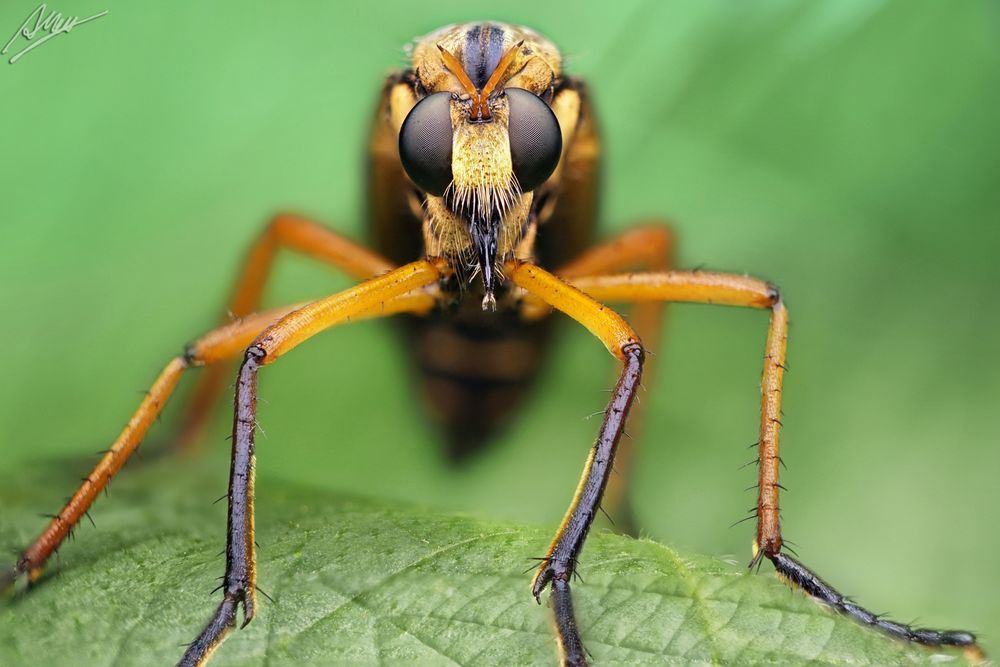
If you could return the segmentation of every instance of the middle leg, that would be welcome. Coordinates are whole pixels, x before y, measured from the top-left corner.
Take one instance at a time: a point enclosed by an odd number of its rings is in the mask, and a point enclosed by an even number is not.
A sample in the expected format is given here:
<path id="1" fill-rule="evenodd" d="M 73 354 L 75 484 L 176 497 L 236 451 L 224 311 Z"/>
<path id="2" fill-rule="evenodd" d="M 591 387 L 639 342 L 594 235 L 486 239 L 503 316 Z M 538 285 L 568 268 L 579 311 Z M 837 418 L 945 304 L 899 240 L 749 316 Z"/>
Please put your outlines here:
<path id="1" fill-rule="evenodd" d="M 290 306 L 247 316 L 208 333 L 186 347 L 184 353 L 171 359 L 154 382 L 122 431 L 90 473 L 82 479 L 79 487 L 33 542 L 21 554 L 13 567 L 0 573 L 0 591 L 24 575 L 32 582 L 39 578 L 47 561 L 71 533 L 99 496 L 140 445 L 147 431 L 165 406 L 182 375 L 188 368 L 213 364 L 235 356 L 265 327 L 299 306 Z"/>
<path id="2" fill-rule="evenodd" d="M 207 366 L 211 368 L 220 363 L 236 357 L 267 327 L 292 312 L 302 309 L 307 303 L 251 314 L 209 332 L 187 346 L 184 353 L 170 360 L 148 391 L 118 437 L 64 505 L 32 543 L 21 552 L 14 566 L 0 571 L 0 593 L 23 576 L 33 582 L 41 576 L 46 562 L 72 532 L 105 488 L 138 448 L 151 425 L 162 411 L 184 372 L 193 367 Z M 383 316 L 398 312 L 426 312 L 435 302 L 430 294 L 418 291 L 398 297 L 385 304 L 376 304 L 354 315 L 354 319 Z"/>
<path id="3" fill-rule="evenodd" d="M 593 297 L 601 300 L 627 302 L 656 300 L 749 307 L 770 310 L 771 314 L 765 350 L 761 387 L 761 413 L 758 470 L 757 528 L 750 567 L 757 566 L 764 557 L 771 562 L 780 577 L 836 611 L 895 638 L 933 647 L 948 646 L 963 647 L 971 660 L 977 661 L 983 657 L 971 632 L 920 628 L 890 620 L 867 610 L 842 595 L 801 562 L 784 553 L 779 514 L 779 447 L 782 383 L 785 366 L 788 326 L 788 313 L 777 289 L 769 283 L 744 276 L 720 273 L 678 271 L 581 277 L 572 281 L 573 285 Z"/>

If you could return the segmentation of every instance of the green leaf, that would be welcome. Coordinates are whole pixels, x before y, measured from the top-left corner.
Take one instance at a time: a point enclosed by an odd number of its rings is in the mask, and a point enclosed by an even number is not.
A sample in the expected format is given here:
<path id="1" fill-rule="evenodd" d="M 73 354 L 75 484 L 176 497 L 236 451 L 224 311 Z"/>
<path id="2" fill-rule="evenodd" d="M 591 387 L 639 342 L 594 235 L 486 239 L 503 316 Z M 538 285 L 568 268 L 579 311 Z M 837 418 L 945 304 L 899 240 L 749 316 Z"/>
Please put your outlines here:
<path id="1" fill-rule="evenodd" d="M 531 557 L 543 554 L 552 529 L 435 513 L 412 507 L 331 495 L 269 482 L 258 488 L 259 585 L 273 600 L 262 597 L 255 622 L 230 636 L 213 658 L 214 665 L 391 664 L 556 664 L 548 610 L 535 604 L 529 592 Z M 96 513 L 97 529 L 84 522 L 75 542 L 64 548 L 61 563 L 37 587 L 4 602 L 0 612 L 0 664 L 169 664 L 176 661 L 217 604 L 219 594 L 209 595 L 223 569 L 224 503 L 210 504 L 225 486 L 225 476 L 200 465 L 160 462 L 131 471 Z M 748 575 L 738 563 L 680 553 L 662 544 L 596 531 L 589 540 L 581 562 L 582 581 L 574 585 L 579 623 L 594 663 L 745 663 L 891 664 L 928 662 L 932 653 L 898 643 L 833 614 L 780 584 L 772 574 Z M 40 526 L 35 504 L 50 501 L 52 486 L 22 479 L 0 487 L 0 541 L 25 543 Z"/>

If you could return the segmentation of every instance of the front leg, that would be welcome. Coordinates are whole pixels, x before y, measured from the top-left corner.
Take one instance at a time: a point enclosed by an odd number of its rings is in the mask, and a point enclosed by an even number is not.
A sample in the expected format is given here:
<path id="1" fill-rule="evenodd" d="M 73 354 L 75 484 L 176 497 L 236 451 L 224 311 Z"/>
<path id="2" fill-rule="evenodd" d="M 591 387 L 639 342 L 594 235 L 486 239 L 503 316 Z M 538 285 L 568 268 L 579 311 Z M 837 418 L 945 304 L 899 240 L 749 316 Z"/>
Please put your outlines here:
<path id="1" fill-rule="evenodd" d="M 588 328 L 623 364 L 622 372 L 614 390 L 595 443 L 591 449 L 581 478 L 566 514 L 532 582 L 532 592 L 538 602 L 546 586 L 552 585 L 552 605 L 555 617 L 561 661 L 565 665 L 587 665 L 586 655 L 574 618 L 570 584 L 581 551 L 609 480 L 619 442 L 632 404 L 641 381 L 645 350 L 634 331 L 619 315 L 558 278 L 531 264 L 512 263 L 507 269 L 512 281 L 532 295 L 565 313 Z"/>
<path id="2" fill-rule="evenodd" d="M 674 261 L 674 239 L 669 220 L 648 219 L 583 252 L 580 256 L 555 271 L 556 275 L 571 282 L 575 277 L 606 274 L 632 270 L 665 271 L 670 269 Z M 611 523 L 616 530 L 624 534 L 637 536 L 639 532 L 631 497 L 631 482 L 633 469 L 641 439 L 635 437 L 645 420 L 641 404 L 637 404 L 631 411 L 625 428 L 632 437 L 622 441 L 617 450 L 615 468 L 616 474 L 611 476 L 603 497 L 602 506 L 614 519 Z M 665 303 L 657 301 L 632 303 L 627 313 L 628 320 L 640 337 L 646 350 L 652 354 L 661 347 L 661 334 L 663 330 Z M 644 386 L 649 389 L 652 367 L 644 371 Z M 547 315 L 549 307 L 539 308 L 537 315 Z M 530 306 L 524 315 L 531 317 Z"/>
<path id="3" fill-rule="evenodd" d="M 599 506 L 612 469 L 617 448 L 628 414 L 641 380 L 644 352 L 642 345 L 636 341 L 623 345 L 624 366 L 605 414 L 599 433 L 588 458 L 576 492 L 553 541 L 533 581 L 532 591 L 537 599 L 546 585 L 554 579 L 568 580 L 573 573 L 577 558 Z"/>
<path id="4" fill-rule="evenodd" d="M 254 436 L 256 428 L 257 375 L 260 367 L 271 362 L 321 331 L 348 321 L 370 317 L 383 317 L 398 313 L 425 314 L 434 306 L 436 296 L 432 291 L 423 289 L 441 278 L 445 265 L 437 260 L 422 260 L 404 266 L 339 293 L 310 303 L 286 315 L 263 331 L 247 349 L 237 378 L 228 500 L 226 567 L 222 586 L 223 600 L 203 630 L 188 647 L 178 665 L 189 667 L 204 664 L 234 626 L 238 607 L 243 606 L 243 627 L 253 619 L 256 609 L 256 574 L 254 544 Z"/>
<path id="5" fill-rule="evenodd" d="M 638 341 L 627 343 L 621 351 L 625 359 L 623 369 L 607 409 L 596 441 L 590 452 L 580 481 L 570 506 L 533 580 L 532 593 L 538 601 L 545 587 L 551 582 L 553 588 L 552 599 L 563 662 L 568 665 L 585 665 L 586 659 L 572 611 L 570 582 L 590 527 L 599 507 L 613 467 L 616 452 L 630 408 L 640 383 L 644 356 L 643 346 Z"/>
<path id="6" fill-rule="evenodd" d="M 226 567 L 223 583 L 224 598 L 212 619 L 197 638 L 188 647 L 179 664 L 184 667 L 204 664 L 235 624 L 237 607 L 242 604 L 244 614 L 243 627 L 253 619 L 256 607 L 256 576 L 254 542 L 254 486 L 255 464 L 254 436 L 256 427 L 257 372 L 266 353 L 258 345 L 252 345 L 247 351 L 238 374 L 234 414 L 230 477 L 228 492 L 228 511 Z"/>

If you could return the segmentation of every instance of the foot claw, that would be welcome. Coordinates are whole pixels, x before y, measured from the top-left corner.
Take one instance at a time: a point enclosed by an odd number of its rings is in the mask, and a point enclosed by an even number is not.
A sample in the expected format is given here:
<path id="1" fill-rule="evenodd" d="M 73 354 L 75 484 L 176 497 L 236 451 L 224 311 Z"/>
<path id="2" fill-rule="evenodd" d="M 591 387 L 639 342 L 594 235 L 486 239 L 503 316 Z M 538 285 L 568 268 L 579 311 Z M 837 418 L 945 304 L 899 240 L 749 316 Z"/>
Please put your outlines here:
<path id="1" fill-rule="evenodd" d="M 531 590 L 534 597 L 537 603 L 541 604 L 540 596 L 551 581 L 552 581 L 556 574 L 550 560 L 546 559 L 541 564 L 533 580 Z"/>

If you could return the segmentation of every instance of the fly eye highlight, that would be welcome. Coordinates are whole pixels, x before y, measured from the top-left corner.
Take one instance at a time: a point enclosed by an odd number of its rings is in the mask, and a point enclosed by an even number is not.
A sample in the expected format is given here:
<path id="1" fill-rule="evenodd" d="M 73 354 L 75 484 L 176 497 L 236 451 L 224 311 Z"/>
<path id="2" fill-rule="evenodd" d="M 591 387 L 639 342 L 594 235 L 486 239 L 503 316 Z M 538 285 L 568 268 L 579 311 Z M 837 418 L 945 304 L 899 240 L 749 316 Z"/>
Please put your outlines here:
<path id="1" fill-rule="evenodd" d="M 401 162 L 410 179 L 421 189 L 432 195 L 441 196 L 452 181 L 452 145 L 453 133 L 450 109 L 451 93 L 439 92 L 428 96 L 417 103 L 404 120 L 399 134 L 399 153 Z"/>
<path id="2" fill-rule="evenodd" d="M 505 92 L 507 97 L 509 110 L 508 131 L 513 170 L 522 192 L 531 191 L 545 182 L 555 169 L 561 156 L 562 144 L 561 130 L 557 119 L 549 106 L 537 96 L 527 90 L 519 88 L 507 88 Z"/>

